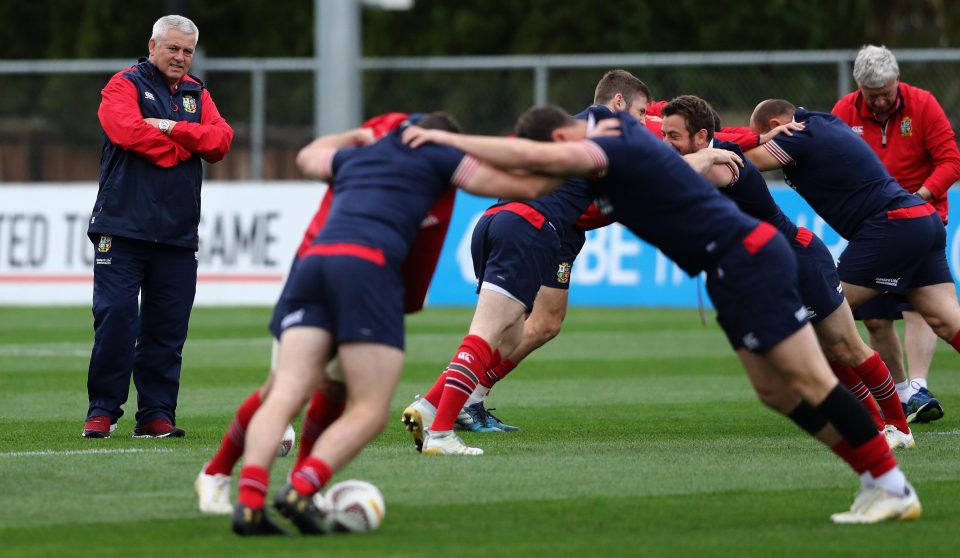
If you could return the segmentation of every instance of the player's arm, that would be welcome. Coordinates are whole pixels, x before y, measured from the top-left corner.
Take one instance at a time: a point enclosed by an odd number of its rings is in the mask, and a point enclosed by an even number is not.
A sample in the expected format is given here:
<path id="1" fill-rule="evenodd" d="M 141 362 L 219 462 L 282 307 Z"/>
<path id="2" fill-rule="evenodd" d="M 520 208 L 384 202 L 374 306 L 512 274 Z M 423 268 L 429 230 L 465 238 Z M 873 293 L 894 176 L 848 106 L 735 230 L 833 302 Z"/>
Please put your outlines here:
<path id="1" fill-rule="evenodd" d="M 734 152 L 722 149 L 707 148 L 683 156 L 684 160 L 698 173 L 717 186 L 724 187 L 733 185 L 739 179 L 739 168 L 744 165 L 742 159 Z"/>
<path id="2" fill-rule="evenodd" d="M 192 154 L 146 121 L 139 108 L 137 90 L 134 84 L 120 74 L 116 74 L 101 91 L 102 98 L 98 111 L 98 118 L 105 133 L 111 142 L 122 149 L 132 151 L 152 163 L 165 168 L 172 167 L 190 158 Z"/>
<path id="3" fill-rule="evenodd" d="M 783 167 L 783 163 L 772 154 L 767 147 L 773 142 L 768 143 L 747 151 L 744 155 L 761 171 L 768 171 L 778 169 Z"/>
<path id="4" fill-rule="evenodd" d="M 954 131 L 942 108 L 935 100 L 931 99 L 924 116 L 928 120 L 928 124 L 923 127 L 924 133 L 923 140 L 925 149 L 929 153 L 934 165 L 933 173 L 924 180 L 923 184 L 916 192 L 925 199 L 940 198 L 945 195 L 949 187 L 960 179 L 960 151 L 957 147 Z"/>
<path id="5" fill-rule="evenodd" d="M 606 155 L 595 143 L 587 141 L 551 143 L 539 142 L 518 138 L 505 138 L 486 136 L 475 136 L 452 133 L 440 130 L 426 130 L 412 125 L 404 131 L 403 141 L 415 149 L 426 142 L 449 146 L 469 154 L 496 167 L 504 169 L 527 171 L 542 174 L 566 176 L 591 176 L 599 170 L 598 164 L 602 162 L 604 171 L 606 166 Z M 611 125 L 600 126 L 615 119 L 608 119 L 597 123 L 598 133 L 606 133 Z"/>
<path id="6" fill-rule="evenodd" d="M 328 180 L 332 178 L 332 162 L 337 150 L 348 147 L 369 145 L 375 141 L 374 134 L 369 128 L 356 128 L 345 132 L 321 136 L 300 150 L 296 158 L 296 163 L 298 167 L 305 176 L 320 180 Z"/>
<path id="7" fill-rule="evenodd" d="M 475 195 L 498 198 L 515 199 L 521 200 L 537 198 L 554 190 L 564 183 L 564 179 L 558 176 L 551 176 L 536 174 L 522 174 L 501 169 L 482 162 L 467 154 L 461 161 L 455 172 L 451 181 L 453 185 Z"/>

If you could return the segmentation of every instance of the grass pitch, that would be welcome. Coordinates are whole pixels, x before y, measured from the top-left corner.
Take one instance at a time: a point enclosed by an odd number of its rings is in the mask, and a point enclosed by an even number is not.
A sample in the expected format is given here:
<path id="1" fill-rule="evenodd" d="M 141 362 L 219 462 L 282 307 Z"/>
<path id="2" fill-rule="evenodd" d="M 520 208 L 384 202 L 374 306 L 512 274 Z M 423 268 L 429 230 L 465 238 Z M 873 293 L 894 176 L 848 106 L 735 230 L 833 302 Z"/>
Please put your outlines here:
<path id="1" fill-rule="evenodd" d="M 86 371 L 92 337 L 89 308 L 2 308 L 0 318 L 0 555 L 13 556 L 366 556 L 747 556 L 885 556 L 892 552 L 923 556 L 954 555 L 960 508 L 960 358 L 943 343 L 934 362 L 932 386 L 947 412 L 940 422 L 914 427 L 919 449 L 897 454 L 925 504 L 921 522 L 872 526 L 833 526 L 828 514 L 849 507 L 858 481 L 838 459 L 757 402 L 737 361 L 716 324 L 703 327 L 692 311 L 572 309 L 562 335 L 530 358 L 492 392 L 490 403 L 504 421 L 523 427 L 520 433 L 463 435 L 467 443 L 486 449 L 481 458 L 422 458 L 397 420 L 335 481 L 358 477 L 379 485 L 387 501 L 387 519 L 376 534 L 243 540 L 231 534 L 227 518 L 199 514 L 191 484 L 203 462 L 213 453 L 237 405 L 265 376 L 269 359 L 268 309 L 195 309 L 185 355 L 177 423 L 188 431 L 186 439 L 132 440 L 135 392 L 112 439 L 89 440 L 79 437 L 86 408 Z M 462 338 L 472 312 L 462 309 L 433 309 L 408 319 L 408 362 L 393 405 L 394 415 L 435 379 Z M 292 459 L 279 459 L 273 471 L 273 489 L 282 483 Z"/>

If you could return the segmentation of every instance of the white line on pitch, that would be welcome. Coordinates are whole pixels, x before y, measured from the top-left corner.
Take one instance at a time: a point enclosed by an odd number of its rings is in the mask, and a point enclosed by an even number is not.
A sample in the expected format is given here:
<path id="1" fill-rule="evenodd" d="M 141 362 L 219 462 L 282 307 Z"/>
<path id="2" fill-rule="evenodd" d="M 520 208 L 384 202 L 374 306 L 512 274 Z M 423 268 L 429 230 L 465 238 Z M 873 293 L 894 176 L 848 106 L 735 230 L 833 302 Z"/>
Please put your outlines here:
<path id="1" fill-rule="evenodd" d="M 174 450 L 168 449 L 143 449 L 129 448 L 127 449 L 99 449 L 77 450 L 64 450 L 60 451 L 50 450 L 29 451 L 21 452 L 0 452 L 0 457 L 29 457 L 48 456 L 102 454 L 123 454 L 146 453 L 170 453 Z"/>

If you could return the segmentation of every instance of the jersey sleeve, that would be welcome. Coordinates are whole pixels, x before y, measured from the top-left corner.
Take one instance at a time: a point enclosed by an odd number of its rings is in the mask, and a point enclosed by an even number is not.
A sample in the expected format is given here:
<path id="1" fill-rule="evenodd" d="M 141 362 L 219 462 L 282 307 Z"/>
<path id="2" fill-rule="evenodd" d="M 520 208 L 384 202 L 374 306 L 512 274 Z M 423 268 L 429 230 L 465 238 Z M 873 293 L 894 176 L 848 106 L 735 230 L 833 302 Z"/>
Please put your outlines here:
<path id="1" fill-rule="evenodd" d="M 471 177 L 476 171 L 480 164 L 480 161 L 469 155 L 462 155 L 454 167 L 452 172 L 450 172 L 450 185 L 456 188 L 463 188 L 469 181 Z M 450 160 L 445 163 L 449 165 Z"/>
<path id="2" fill-rule="evenodd" d="M 201 95 L 201 119 L 199 123 L 180 121 L 170 130 L 170 138 L 191 152 L 198 155 L 210 163 L 214 163 L 223 159 L 231 146 L 234 135 L 233 130 L 219 112 L 209 92 L 203 88 Z"/>
<path id="3" fill-rule="evenodd" d="M 353 147 L 348 147 L 339 149 L 326 155 L 326 159 L 322 163 L 321 169 L 324 171 L 327 176 L 336 176 L 337 173 L 342 165 L 353 156 L 357 148 Z"/>
<path id="4" fill-rule="evenodd" d="M 717 140 L 735 143 L 742 149 L 747 150 L 757 147 L 759 145 L 760 135 L 747 127 L 724 127 L 714 134 Z"/>
<path id="5" fill-rule="evenodd" d="M 592 169 L 587 178 L 591 180 L 597 180 L 607 175 L 610 161 L 609 152 L 617 153 L 617 151 L 614 147 L 617 143 L 613 143 L 621 138 L 608 138 L 601 137 L 597 138 L 581 140 L 579 143 L 583 148 L 590 158 L 593 164 Z"/>
<path id="6" fill-rule="evenodd" d="M 789 142 L 783 141 L 783 137 L 769 141 L 761 146 L 764 149 L 778 161 L 783 166 L 791 165 L 795 160 L 792 152 L 796 152 L 796 146 Z"/>
<path id="7" fill-rule="evenodd" d="M 924 132 L 923 139 L 925 149 L 929 153 L 934 165 L 933 172 L 925 179 L 923 183 L 935 199 L 944 196 L 948 188 L 960 178 L 960 154 L 953 129 L 942 108 L 932 96 L 927 102 L 924 114 L 925 122 L 923 128 Z"/>

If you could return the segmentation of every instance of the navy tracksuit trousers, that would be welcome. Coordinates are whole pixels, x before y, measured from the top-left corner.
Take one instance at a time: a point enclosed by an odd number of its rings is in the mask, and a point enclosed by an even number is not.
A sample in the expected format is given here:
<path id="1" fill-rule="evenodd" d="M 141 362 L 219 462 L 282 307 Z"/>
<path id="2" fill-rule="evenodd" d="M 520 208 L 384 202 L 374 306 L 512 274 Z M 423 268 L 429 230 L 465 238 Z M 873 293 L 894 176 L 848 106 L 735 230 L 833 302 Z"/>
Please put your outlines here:
<path id="1" fill-rule="evenodd" d="M 138 403 L 137 424 L 144 424 L 158 418 L 165 418 L 174 424 L 184 343 L 187 335 L 189 318 L 196 292 L 197 264 L 195 250 L 114 236 L 94 236 L 95 251 L 93 304 L 95 337 L 88 374 L 89 417 L 107 415 L 115 422 L 124 414 L 121 407 L 127 400 L 131 375 L 136 386 Z"/>

